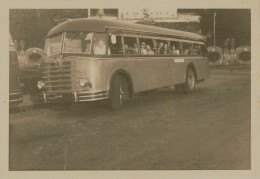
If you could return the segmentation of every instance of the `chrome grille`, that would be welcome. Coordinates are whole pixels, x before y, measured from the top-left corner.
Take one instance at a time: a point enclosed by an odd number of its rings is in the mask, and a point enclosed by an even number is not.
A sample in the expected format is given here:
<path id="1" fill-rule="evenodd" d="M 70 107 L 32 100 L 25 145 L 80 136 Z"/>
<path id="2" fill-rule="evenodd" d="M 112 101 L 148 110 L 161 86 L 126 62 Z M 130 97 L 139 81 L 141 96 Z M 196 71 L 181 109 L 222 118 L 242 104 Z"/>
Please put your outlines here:
<path id="1" fill-rule="evenodd" d="M 45 62 L 43 65 L 43 75 L 42 77 L 45 82 L 45 91 L 48 93 L 64 92 L 68 92 L 70 91 L 72 87 L 71 83 L 72 71 L 71 67 L 72 69 L 71 61 L 65 61 L 60 64 L 56 63 L 53 61 L 49 62 Z"/>

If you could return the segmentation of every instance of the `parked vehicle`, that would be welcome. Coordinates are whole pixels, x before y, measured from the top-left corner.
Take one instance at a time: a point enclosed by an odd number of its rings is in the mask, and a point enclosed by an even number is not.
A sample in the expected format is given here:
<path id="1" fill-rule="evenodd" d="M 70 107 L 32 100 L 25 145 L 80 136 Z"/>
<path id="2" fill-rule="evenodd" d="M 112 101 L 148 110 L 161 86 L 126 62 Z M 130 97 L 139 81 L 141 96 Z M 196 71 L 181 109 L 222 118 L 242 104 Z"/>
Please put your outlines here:
<path id="1" fill-rule="evenodd" d="M 23 55 L 20 55 L 20 61 L 21 63 L 19 65 L 20 75 L 20 79 L 24 86 L 22 89 L 24 93 L 29 93 L 31 94 L 36 93 L 36 96 L 39 91 L 37 87 L 37 83 L 39 80 L 41 76 L 41 72 L 39 68 L 43 57 L 43 50 L 39 48 L 28 48 Z"/>
<path id="2" fill-rule="evenodd" d="M 49 31 L 45 44 L 44 57 L 41 67 L 43 75 L 41 80 L 37 84 L 38 88 L 42 90 L 40 96 L 45 103 L 52 102 L 66 101 L 73 102 L 82 102 L 109 99 L 113 110 L 119 110 L 124 100 L 129 99 L 135 93 L 174 85 L 179 92 L 189 93 L 195 90 L 196 83 L 200 82 L 210 77 L 209 64 L 206 54 L 206 49 L 204 46 L 203 38 L 199 35 L 192 33 L 145 25 L 100 19 L 91 19 L 76 19 L 67 21 L 60 24 Z"/>
<path id="3" fill-rule="evenodd" d="M 17 52 L 14 46 L 14 43 L 10 34 L 9 39 L 9 104 L 12 106 L 16 104 L 22 103 L 23 99 L 22 98 L 22 94 L 20 89 L 19 78 L 19 64 L 18 59 Z"/>

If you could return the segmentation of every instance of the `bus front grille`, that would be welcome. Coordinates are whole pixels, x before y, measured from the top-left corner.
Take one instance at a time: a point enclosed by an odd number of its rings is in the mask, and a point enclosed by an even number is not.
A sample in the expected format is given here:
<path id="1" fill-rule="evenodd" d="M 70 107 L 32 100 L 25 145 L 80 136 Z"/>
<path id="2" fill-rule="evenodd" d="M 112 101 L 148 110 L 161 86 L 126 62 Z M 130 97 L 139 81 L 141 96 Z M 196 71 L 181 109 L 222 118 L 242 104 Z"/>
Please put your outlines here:
<path id="1" fill-rule="evenodd" d="M 67 92 L 71 91 L 72 85 L 71 86 L 72 70 L 71 61 L 65 61 L 60 64 L 53 62 L 47 62 L 43 64 L 43 77 L 42 75 L 43 80 L 45 83 L 45 91 L 48 93 Z"/>

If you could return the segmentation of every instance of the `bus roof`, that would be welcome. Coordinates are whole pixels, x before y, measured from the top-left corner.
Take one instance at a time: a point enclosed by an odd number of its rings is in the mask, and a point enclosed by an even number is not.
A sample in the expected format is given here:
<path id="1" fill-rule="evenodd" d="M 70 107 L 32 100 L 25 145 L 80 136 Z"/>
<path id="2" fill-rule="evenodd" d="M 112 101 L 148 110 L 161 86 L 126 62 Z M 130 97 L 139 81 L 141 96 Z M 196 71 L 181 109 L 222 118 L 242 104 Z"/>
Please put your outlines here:
<path id="1" fill-rule="evenodd" d="M 48 37 L 50 37 L 56 34 L 63 32 L 82 32 L 86 31 L 93 32 L 105 32 L 109 31 L 126 32 L 126 31 L 130 32 L 134 32 L 138 34 L 159 35 L 184 39 L 187 39 L 199 41 L 203 41 L 203 37 L 199 35 L 194 33 L 176 30 L 159 27 L 152 26 L 132 23 L 130 22 L 115 20 L 108 20 L 97 18 L 81 18 L 79 19 L 75 19 L 66 21 L 56 26 L 50 30 L 47 36 Z"/>

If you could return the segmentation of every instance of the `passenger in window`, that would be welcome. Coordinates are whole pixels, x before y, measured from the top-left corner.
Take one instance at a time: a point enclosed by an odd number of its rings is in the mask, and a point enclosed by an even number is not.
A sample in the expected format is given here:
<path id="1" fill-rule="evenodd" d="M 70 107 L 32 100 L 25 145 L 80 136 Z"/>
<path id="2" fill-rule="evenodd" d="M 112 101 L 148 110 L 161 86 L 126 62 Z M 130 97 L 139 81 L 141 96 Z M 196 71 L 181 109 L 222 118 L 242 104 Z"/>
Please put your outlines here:
<path id="1" fill-rule="evenodd" d="M 194 54 L 194 51 L 191 45 L 189 48 L 189 54 L 193 54 L 192 55 Z"/>
<path id="2" fill-rule="evenodd" d="M 150 45 L 146 45 L 147 55 L 154 55 L 154 51 L 151 49 Z"/>
<path id="3" fill-rule="evenodd" d="M 89 54 L 90 54 L 90 43 L 88 42 L 87 41 L 86 46 L 84 53 Z"/>
<path id="4" fill-rule="evenodd" d="M 189 49 L 187 48 L 185 49 L 184 50 L 184 55 L 188 55 L 189 53 Z"/>
<path id="5" fill-rule="evenodd" d="M 137 43 L 134 43 L 133 46 L 133 54 L 138 54 L 138 47 Z"/>
<path id="6" fill-rule="evenodd" d="M 164 47 L 163 49 L 164 44 L 161 42 L 160 42 L 157 50 L 158 54 L 163 54 L 164 52 Z"/>
<path id="7" fill-rule="evenodd" d="M 179 50 L 176 49 L 175 45 L 172 45 L 171 54 L 172 55 L 179 55 Z"/>
<path id="8" fill-rule="evenodd" d="M 141 55 L 147 55 L 147 51 L 145 47 L 146 47 L 146 46 L 145 42 L 142 42 L 141 45 Z"/>
<path id="9" fill-rule="evenodd" d="M 194 50 L 193 48 L 194 52 L 194 55 L 199 55 L 200 53 L 200 45 L 194 44 Z"/>
<path id="10" fill-rule="evenodd" d="M 104 41 L 103 40 L 99 40 L 98 44 L 96 45 L 95 45 L 94 49 L 94 53 L 97 55 L 105 55 L 106 53 L 106 46 Z"/>
<path id="11" fill-rule="evenodd" d="M 138 54 L 138 50 L 137 43 L 134 43 L 133 47 L 128 47 L 128 50 L 125 52 L 128 54 Z"/>
<path id="12" fill-rule="evenodd" d="M 130 49 L 129 49 L 127 44 L 124 45 L 125 50 L 125 54 L 129 54 L 130 53 Z"/>
<path id="13" fill-rule="evenodd" d="M 166 55 L 168 54 L 168 45 L 166 44 L 164 44 L 164 49 L 163 54 Z"/>

